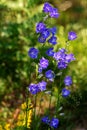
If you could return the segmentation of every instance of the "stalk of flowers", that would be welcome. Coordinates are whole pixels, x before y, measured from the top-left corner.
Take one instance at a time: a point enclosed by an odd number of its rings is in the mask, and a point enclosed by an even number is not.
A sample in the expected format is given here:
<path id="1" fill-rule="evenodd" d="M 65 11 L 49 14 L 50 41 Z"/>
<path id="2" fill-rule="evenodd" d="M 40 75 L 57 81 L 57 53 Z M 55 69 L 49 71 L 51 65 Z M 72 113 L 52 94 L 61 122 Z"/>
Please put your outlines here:
<path id="1" fill-rule="evenodd" d="M 17 126 L 20 127 L 25 127 L 26 125 L 26 111 L 27 105 L 25 101 L 21 106 L 21 111 L 19 115 L 18 114 Z M 31 104 L 28 111 L 27 109 L 27 128 L 31 128 L 30 127 L 32 120 L 32 106 Z"/>
<path id="2" fill-rule="evenodd" d="M 66 48 L 62 48 L 55 52 L 54 47 L 57 43 L 57 39 L 56 32 L 57 34 L 57 29 L 56 27 L 48 28 L 46 24 L 44 23 L 45 21 L 43 22 L 38 22 L 36 25 L 36 32 L 38 36 L 38 42 L 42 45 L 46 46 L 46 42 L 47 43 L 49 44 L 49 48 L 43 53 L 47 55 L 47 57 L 44 56 L 44 55 L 39 59 L 38 68 L 38 76 L 42 76 L 40 81 L 39 82 L 35 81 L 35 83 L 31 83 L 28 88 L 29 92 L 33 95 L 36 95 L 41 92 L 45 92 L 47 91 L 47 87 L 49 80 L 53 84 L 55 81 L 56 76 L 58 75 L 54 69 L 53 69 L 56 64 L 56 68 L 61 72 L 68 67 L 68 66 L 71 62 L 75 60 L 74 54 L 68 52 Z M 61 83 L 62 81 L 60 79 L 60 84 L 59 86 L 61 90 L 62 91 L 58 91 L 58 97 L 56 105 L 56 110 L 58 110 L 60 108 L 59 101 L 59 97 L 61 94 L 63 98 L 67 98 L 70 94 L 70 89 L 69 89 L 72 84 L 72 80 L 71 76 L 67 75 L 64 79 L 65 88 L 61 89 Z M 54 117 L 50 118 L 50 114 L 49 117 L 47 116 L 42 117 L 41 121 L 46 124 L 50 127 L 55 129 L 59 126 L 58 111 L 56 111 Z M 46 2 L 43 7 L 43 12 L 44 12 L 50 17 L 45 17 L 47 18 L 51 17 L 52 18 L 57 18 L 59 17 L 59 13 L 57 8 L 55 8 L 50 4 L 47 2 Z M 28 52 L 29 57 L 33 59 L 37 59 L 40 53 L 38 49 L 34 47 L 31 47 Z M 70 31 L 68 34 L 67 39 L 68 42 L 76 39 L 77 37 L 76 33 L 74 31 Z M 52 61 L 53 63 L 54 61 L 54 66 L 51 68 L 49 67 Z M 50 62 L 50 56 L 52 60 Z"/>

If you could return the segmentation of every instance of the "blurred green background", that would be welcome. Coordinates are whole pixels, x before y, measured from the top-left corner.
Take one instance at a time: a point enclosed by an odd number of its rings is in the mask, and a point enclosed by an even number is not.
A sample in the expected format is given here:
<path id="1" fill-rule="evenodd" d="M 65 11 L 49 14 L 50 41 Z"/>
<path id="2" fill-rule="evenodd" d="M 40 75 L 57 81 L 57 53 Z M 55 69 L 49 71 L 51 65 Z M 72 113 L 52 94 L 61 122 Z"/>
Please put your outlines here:
<path id="1" fill-rule="evenodd" d="M 37 46 L 39 49 L 39 46 L 37 40 L 37 35 L 35 35 L 35 24 L 42 19 L 44 15 L 42 12 L 43 3 L 47 1 L 45 0 L 0 0 L 0 102 L 0 112 L 4 112 L 0 116 L 5 118 L 3 120 L 8 118 L 6 117 L 10 116 L 10 112 L 8 116 L 7 112 L 11 107 L 12 111 L 13 109 L 18 107 L 24 99 L 25 97 L 25 88 L 27 87 L 34 77 L 33 73 L 32 75 L 34 68 L 32 64 L 32 60 L 28 57 L 28 53 L 29 47 L 33 46 Z M 87 46 L 87 0 L 50 0 L 47 2 L 49 2 L 59 9 L 60 17 L 57 19 L 52 19 L 47 21 L 48 26 L 56 26 L 58 30 L 57 33 L 59 43 L 56 47 L 56 48 L 63 47 L 65 43 L 67 37 L 68 31 L 72 30 L 76 32 L 78 36 L 78 38 L 74 41 L 69 44 L 71 44 L 69 48 L 70 52 L 74 53 L 76 58 L 76 61 L 71 64 L 67 73 L 69 73 L 73 78 L 73 87 L 74 87 L 76 91 L 74 94 L 75 96 L 68 100 L 72 101 L 72 109 L 75 105 L 77 110 L 76 112 L 79 110 L 78 114 L 77 112 L 78 118 L 80 113 L 83 117 L 87 114 L 86 107 L 87 109 L 87 50 L 86 52 Z M 69 105 L 69 103 L 67 104 L 65 100 L 65 104 Z"/>

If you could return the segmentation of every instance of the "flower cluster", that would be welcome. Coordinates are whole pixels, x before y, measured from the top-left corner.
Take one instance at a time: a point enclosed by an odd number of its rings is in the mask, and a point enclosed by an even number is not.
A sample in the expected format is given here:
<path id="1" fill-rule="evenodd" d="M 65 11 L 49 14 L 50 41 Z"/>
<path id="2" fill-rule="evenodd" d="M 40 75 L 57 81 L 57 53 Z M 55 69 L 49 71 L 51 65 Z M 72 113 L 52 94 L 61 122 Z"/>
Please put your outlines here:
<path id="1" fill-rule="evenodd" d="M 45 91 L 46 89 L 46 85 L 48 84 L 44 81 L 42 81 L 37 84 L 30 84 L 29 86 L 29 90 L 31 94 L 36 94 L 41 91 Z"/>
<path id="2" fill-rule="evenodd" d="M 49 14 L 50 17 L 54 18 L 58 18 L 59 16 L 58 9 L 53 7 L 47 2 L 44 4 L 43 10 L 44 12 Z"/>
<path id="3" fill-rule="evenodd" d="M 55 35 L 57 30 L 56 27 L 51 28 L 47 28 L 45 24 L 42 22 L 40 22 L 36 24 L 36 33 L 39 33 L 38 42 L 43 43 L 47 42 L 46 41 L 53 45 L 57 44 L 57 39 L 56 35 Z"/>
<path id="4" fill-rule="evenodd" d="M 48 116 L 43 116 L 45 117 L 41 117 L 43 118 L 41 119 L 43 123 L 44 123 L 48 125 L 53 128 L 57 128 L 59 124 L 59 120 L 57 118 L 53 118 L 50 120 Z"/>
<path id="5" fill-rule="evenodd" d="M 48 80 L 52 82 L 54 81 L 57 74 L 53 71 L 54 70 L 49 68 L 50 62 L 49 57 L 51 57 L 55 64 L 56 66 L 57 64 L 57 69 L 61 70 L 66 69 L 70 62 L 73 62 L 71 61 L 75 60 L 74 54 L 68 52 L 66 48 L 62 48 L 57 51 L 58 52 L 54 51 L 54 47 L 57 43 L 57 36 L 56 38 L 57 29 L 56 27 L 48 28 L 45 24 L 44 22 L 38 22 L 36 25 L 36 32 L 38 36 L 38 42 L 42 43 L 43 44 L 47 42 L 50 43 L 49 46 L 51 45 L 45 52 L 45 53 L 48 57 L 49 58 L 45 58 L 43 55 L 39 60 L 38 67 L 38 75 L 40 75 L 42 73 L 43 76 L 46 81 L 43 80 L 38 83 L 31 83 L 28 88 L 30 93 L 34 95 L 40 92 L 47 90 L 46 85 L 47 87 Z M 46 14 L 53 18 L 58 18 L 59 16 L 59 14 L 57 8 L 55 8 L 50 4 L 47 1 L 44 5 L 43 10 Z M 72 84 L 72 78 L 70 76 L 66 76 L 64 79 L 65 88 L 62 89 L 61 92 L 62 97 L 68 97 L 70 94 L 69 86 L 73 85 Z M 48 116 L 46 116 L 42 118 L 42 122 L 43 122 L 47 124 L 51 127 L 53 128 L 57 128 L 59 124 L 59 119 L 55 118 L 49 119 Z M 38 58 L 39 52 L 39 50 L 34 47 L 31 47 L 28 52 L 28 54 L 30 57 L 30 58 L 34 59 Z M 68 41 L 72 40 L 71 41 L 76 39 L 77 37 L 76 33 L 72 31 L 71 31 L 68 33 L 67 40 Z"/>

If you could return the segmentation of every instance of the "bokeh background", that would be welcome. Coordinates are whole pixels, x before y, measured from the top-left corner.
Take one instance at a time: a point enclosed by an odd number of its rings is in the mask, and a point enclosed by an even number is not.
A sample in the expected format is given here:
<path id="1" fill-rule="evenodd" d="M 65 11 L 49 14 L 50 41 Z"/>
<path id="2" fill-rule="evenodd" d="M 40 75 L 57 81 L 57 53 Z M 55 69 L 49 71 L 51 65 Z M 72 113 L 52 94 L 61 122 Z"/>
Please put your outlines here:
<path id="1" fill-rule="evenodd" d="M 13 116 L 14 116 L 15 111 L 25 99 L 26 94 L 25 93 L 25 89 L 34 78 L 32 71 L 34 71 L 34 66 L 33 68 L 32 62 L 28 56 L 28 51 L 31 46 L 35 46 L 39 47 L 37 40 L 37 36 L 35 34 L 35 26 L 38 21 L 42 20 L 42 19 L 44 15 L 42 12 L 43 3 L 47 1 L 48 0 L 0 0 L 0 121 L 1 123 L 5 122 L 9 122 L 11 121 Z M 68 99 L 70 101 L 68 102 L 64 101 L 63 105 L 65 105 L 67 112 L 70 108 L 71 110 L 67 115 L 67 129 L 65 130 L 71 130 L 71 125 L 82 127 L 86 130 L 87 128 L 87 0 L 50 0 L 47 2 L 49 2 L 55 6 L 59 10 L 60 16 L 58 19 L 52 19 L 47 21 L 48 26 L 56 26 L 58 30 L 57 34 L 59 43 L 57 47 L 63 47 L 64 44 L 67 37 L 68 32 L 72 30 L 76 32 L 78 36 L 76 40 L 71 42 L 69 48 L 70 51 L 75 54 L 76 60 L 76 61 L 71 64 L 69 68 L 68 72 L 73 78 L 73 84 L 74 90 L 73 92 L 74 96 Z M 69 122 L 71 119 L 71 124 Z"/>

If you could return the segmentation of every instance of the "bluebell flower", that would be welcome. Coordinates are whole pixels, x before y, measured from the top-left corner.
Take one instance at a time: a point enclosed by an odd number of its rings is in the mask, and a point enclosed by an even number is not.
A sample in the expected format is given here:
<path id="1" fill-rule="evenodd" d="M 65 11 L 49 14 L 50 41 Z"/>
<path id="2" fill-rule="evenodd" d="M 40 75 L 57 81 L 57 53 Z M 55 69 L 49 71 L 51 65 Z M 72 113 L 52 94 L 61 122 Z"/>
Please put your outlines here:
<path id="1" fill-rule="evenodd" d="M 40 61 L 39 65 L 42 69 L 46 69 L 47 68 L 49 64 L 49 60 L 43 57 L 40 59 Z"/>
<path id="2" fill-rule="evenodd" d="M 48 28 L 46 28 L 42 33 L 42 35 L 45 36 L 43 37 L 47 39 L 50 35 L 50 32 Z"/>
<path id="3" fill-rule="evenodd" d="M 42 67 L 39 66 L 38 69 L 38 73 L 42 73 L 42 69 L 43 71 Z"/>
<path id="4" fill-rule="evenodd" d="M 42 22 L 40 22 L 36 24 L 36 32 L 39 33 L 43 32 L 46 28 L 46 25 Z"/>
<path id="5" fill-rule="evenodd" d="M 62 48 L 57 52 L 55 52 L 53 58 L 54 56 L 54 59 L 58 61 L 59 60 L 63 60 L 61 61 L 65 60 L 65 55 L 66 57 L 65 51 L 67 51 L 63 48 Z"/>
<path id="6" fill-rule="evenodd" d="M 47 2 L 45 3 L 44 4 L 43 11 L 46 13 L 48 13 L 52 11 L 52 6 Z"/>
<path id="7" fill-rule="evenodd" d="M 51 28 L 50 27 L 50 31 L 54 36 L 56 34 L 57 30 L 57 28 L 55 27 Z"/>
<path id="8" fill-rule="evenodd" d="M 62 60 L 58 62 L 58 68 L 61 69 L 65 69 L 67 66 L 67 64 L 63 61 Z"/>
<path id="9" fill-rule="evenodd" d="M 54 56 L 54 53 L 53 48 L 49 48 L 46 52 L 47 55 L 50 56 Z"/>
<path id="10" fill-rule="evenodd" d="M 28 54 L 31 58 L 36 59 L 38 55 L 39 52 L 38 49 L 37 49 L 33 47 L 29 49 Z"/>
<path id="11" fill-rule="evenodd" d="M 66 49 L 65 48 L 61 48 L 60 47 L 59 52 L 64 53 L 66 52 Z"/>
<path id="12" fill-rule="evenodd" d="M 66 98 L 67 97 L 70 95 L 70 90 L 69 90 L 65 88 L 63 88 L 62 91 L 62 96 Z"/>
<path id="13" fill-rule="evenodd" d="M 52 9 L 49 15 L 50 15 L 50 17 L 54 18 L 58 18 L 59 16 L 58 9 L 56 8 L 52 8 Z"/>
<path id="14" fill-rule="evenodd" d="M 45 72 L 45 74 L 46 78 L 48 78 L 51 82 L 55 77 L 55 73 L 51 70 L 49 70 Z"/>
<path id="15" fill-rule="evenodd" d="M 66 76 L 64 80 L 64 82 L 65 86 L 69 86 L 72 85 L 72 80 L 71 76 Z"/>
<path id="16" fill-rule="evenodd" d="M 30 84 L 28 88 L 31 94 L 36 94 L 40 91 L 39 90 L 38 84 Z"/>
<path id="17" fill-rule="evenodd" d="M 47 41 L 50 43 L 54 45 L 57 44 L 57 37 L 53 36 Z"/>
<path id="18" fill-rule="evenodd" d="M 68 34 L 68 40 L 75 40 L 77 37 L 76 33 L 72 31 L 71 30 Z"/>
<path id="19" fill-rule="evenodd" d="M 45 36 L 41 34 L 38 38 L 38 42 L 43 43 L 47 42 L 46 41 L 46 40 Z"/>
<path id="20" fill-rule="evenodd" d="M 45 116 L 41 118 L 41 121 L 44 123 L 49 124 L 50 121 L 48 116 Z"/>
<path id="21" fill-rule="evenodd" d="M 53 128 L 58 128 L 59 123 L 59 119 L 55 118 L 52 118 L 50 122 L 50 126 Z"/>
<path id="22" fill-rule="evenodd" d="M 39 86 L 40 91 L 45 91 L 46 89 L 46 85 L 48 84 L 44 81 L 42 81 L 38 83 L 38 88 Z"/>
<path id="23" fill-rule="evenodd" d="M 73 54 L 66 54 L 65 59 L 66 63 L 70 63 L 71 61 L 75 60 L 75 58 Z"/>

